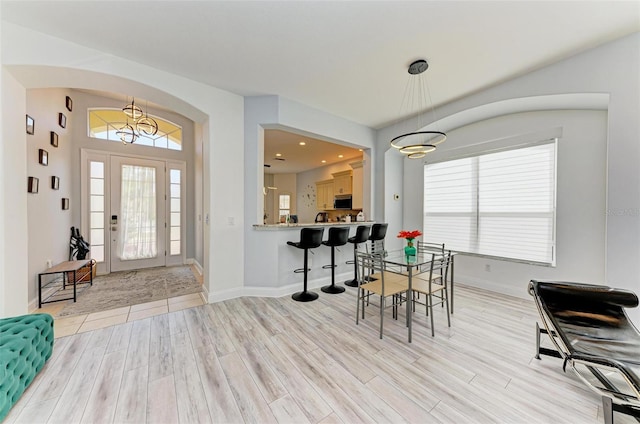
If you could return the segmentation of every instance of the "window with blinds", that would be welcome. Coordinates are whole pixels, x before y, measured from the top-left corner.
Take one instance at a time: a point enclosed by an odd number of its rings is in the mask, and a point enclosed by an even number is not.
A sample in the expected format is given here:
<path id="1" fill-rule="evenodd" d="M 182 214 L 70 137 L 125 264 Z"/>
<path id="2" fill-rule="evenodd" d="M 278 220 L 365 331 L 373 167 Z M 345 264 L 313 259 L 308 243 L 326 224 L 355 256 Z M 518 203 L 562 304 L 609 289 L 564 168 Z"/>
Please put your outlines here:
<path id="1" fill-rule="evenodd" d="M 424 232 L 426 239 L 444 242 L 449 250 L 554 265 L 555 261 L 554 252 L 555 244 L 556 140 L 544 144 L 425 165 L 424 178 Z"/>

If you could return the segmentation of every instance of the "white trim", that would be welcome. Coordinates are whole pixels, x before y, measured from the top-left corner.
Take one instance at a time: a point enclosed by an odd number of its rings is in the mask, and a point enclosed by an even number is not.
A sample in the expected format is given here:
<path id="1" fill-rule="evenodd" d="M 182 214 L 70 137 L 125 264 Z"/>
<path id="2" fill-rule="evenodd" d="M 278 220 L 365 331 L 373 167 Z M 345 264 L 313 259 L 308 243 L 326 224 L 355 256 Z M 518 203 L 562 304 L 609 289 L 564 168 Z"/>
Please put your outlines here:
<path id="1" fill-rule="evenodd" d="M 213 293 L 208 293 L 208 303 L 215 303 L 241 297 L 281 297 L 302 291 L 302 282 L 279 287 L 248 287 L 246 286 Z M 322 287 L 327 285 L 327 276 L 313 280 L 308 281 L 308 290 L 318 290 Z M 353 278 L 353 272 L 347 272 L 335 276 L 336 281 L 340 281 L 339 285 L 345 280 Z M 205 288 L 203 285 L 203 292 Z"/>
<path id="2" fill-rule="evenodd" d="M 188 258 L 185 260 L 185 264 L 192 265 L 193 265 L 198 273 L 202 276 L 203 274 L 203 268 L 201 264 L 194 258 Z"/>
<path id="3" fill-rule="evenodd" d="M 521 285 L 515 284 L 508 286 L 498 283 L 494 281 L 477 278 L 477 276 L 465 275 L 460 275 L 457 271 L 455 274 L 454 293 L 458 283 L 466 286 L 473 287 L 522 299 L 532 299 L 527 290 L 527 286 L 530 280 L 524 277 L 521 282 Z"/>
<path id="4" fill-rule="evenodd" d="M 81 212 L 80 223 L 80 229 L 83 234 L 88 234 L 90 219 L 87 205 L 89 197 L 87 180 L 89 173 L 87 164 L 89 160 L 104 160 L 105 170 L 105 258 L 97 272 L 101 275 L 110 273 L 111 255 L 109 227 L 110 229 L 110 214 L 106 210 L 111 198 L 111 158 L 118 157 L 156 161 L 164 163 L 165 171 L 165 188 L 169 190 L 169 171 L 170 167 L 181 170 L 181 251 L 181 255 L 165 255 L 165 266 L 169 266 L 187 263 L 186 254 L 186 194 L 187 190 L 186 183 L 186 176 L 187 162 L 183 160 L 176 160 L 153 156 L 132 154 L 125 155 L 121 153 L 96 149 L 80 148 L 81 160 L 81 176 L 80 181 L 81 195 L 80 208 Z M 170 230 L 167 226 L 165 233 L 165 245 L 169 240 Z M 175 258 L 180 257 L 181 261 L 172 262 L 171 257 Z M 169 202 L 165 202 L 165 212 L 167 211 Z M 166 245 L 164 250 L 169 252 L 169 245 Z M 165 222 L 169 222 L 169 216 L 165 216 Z"/>
<path id="5" fill-rule="evenodd" d="M 38 299 L 37 301 L 37 296 L 36 294 L 36 298 L 29 301 L 28 306 L 28 311 L 29 313 L 33 313 L 38 309 L 37 307 Z"/>

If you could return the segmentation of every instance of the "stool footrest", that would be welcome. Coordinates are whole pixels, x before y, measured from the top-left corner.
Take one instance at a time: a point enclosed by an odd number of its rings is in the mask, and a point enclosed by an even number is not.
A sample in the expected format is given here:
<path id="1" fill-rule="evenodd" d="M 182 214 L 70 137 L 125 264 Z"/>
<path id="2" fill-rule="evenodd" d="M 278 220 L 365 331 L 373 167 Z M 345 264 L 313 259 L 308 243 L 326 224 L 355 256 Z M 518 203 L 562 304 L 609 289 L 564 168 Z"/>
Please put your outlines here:
<path id="1" fill-rule="evenodd" d="M 336 268 L 337 266 L 338 265 L 334 265 L 328 264 L 329 265 L 324 265 L 323 264 L 322 269 L 327 269 Z"/>
<path id="2" fill-rule="evenodd" d="M 292 272 L 297 273 L 304 273 L 305 271 L 305 269 L 303 268 L 298 268 L 300 269 L 296 269 Z M 311 271 L 311 268 L 308 268 L 307 271 Z"/>
<path id="3" fill-rule="evenodd" d="M 346 261 L 346 264 L 351 265 L 355 264 L 355 260 L 350 260 Z"/>

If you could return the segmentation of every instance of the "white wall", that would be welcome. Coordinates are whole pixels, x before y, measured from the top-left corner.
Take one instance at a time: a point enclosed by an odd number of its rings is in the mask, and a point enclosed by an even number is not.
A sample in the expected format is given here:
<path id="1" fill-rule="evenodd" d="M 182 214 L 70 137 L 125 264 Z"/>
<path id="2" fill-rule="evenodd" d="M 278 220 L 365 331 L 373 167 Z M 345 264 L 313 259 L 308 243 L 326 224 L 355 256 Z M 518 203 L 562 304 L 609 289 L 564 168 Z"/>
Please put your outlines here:
<path id="1" fill-rule="evenodd" d="M 70 90 L 70 95 L 73 100 L 73 112 L 66 113 L 73 116 L 73 124 L 67 127 L 74 147 L 70 165 L 74 183 L 72 197 L 80 200 L 80 153 L 81 149 L 97 150 L 122 155 L 137 155 L 156 159 L 182 161 L 186 162 L 185 186 L 186 202 L 186 235 L 185 244 L 186 258 L 193 258 L 195 254 L 195 168 L 195 144 L 194 123 L 184 116 L 164 110 L 157 110 L 152 107 L 148 107 L 148 114 L 161 117 L 182 127 L 183 148 L 179 151 L 132 144 L 125 145 L 119 142 L 89 138 L 87 130 L 88 108 L 104 107 L 109 108 L 121 108 L 125 102 L 126 94 L 123 94 L 121 100 L 89 94 L 75 90 Z M 82 220 L 78 202 L 75 202 L 73 209 L 73 219 L 74 225 L 79 226 Z M 85 238 L 88 232 L 87 227 L 82 226 Z M 140 104 L 142 108 L 147 111 L 146 105 Z"/>
<path id="2" fill-rule="evenodd" d="M 2 119 L 0 120 L 2 141 L 0 145 L 0 169 L 2 176 L 0 183 L 0 234 L 2 242 L 0 246 L 0 318 L 28 313 L 28 264 L 27 251 L 28 247 L 27 204 L 27 136 L 25 129 L 26 91 L 18 81 L 3 68 L 1 74 L 1 107 Z"/>
<path id="3" fill-rule="evenodd" d="M 448 132 L 447 148 L 432 157 L 433 162 L 461 156 L 466 153 L 500 145 L 506 148 L 509 140 L 514 146 L 529 141 L 546 138 L 551 134 L 559 134 L 557 159 L 556 266 L 551 267 L 518 263 L 510 261 L 463 255 L 456 256 L 456 281 L 520 297 L 528 297 L 527 284 L 531 279 L 577 281 L 601 284 L 605 277 L 606 178 L 607 114 L 603 111 L 548 111 L 513 114 L 482 121 Z M 423 192 L 423 162 L 406 160 L 405 169 L 405 189 L 414 192 L 416 196 L 405 200 L 405 222 L 412 222 L 411 228 L 422 228 Z M 422 237 L 433 242 L 428 233 Z M 485 264 L 490 266 L 491 272 L 485 271 Z"/>
<path id="4" fill-rule="evenodd" d="M 505 110 L 499 111 L 491 106 L 502 102 L 539 96 L 580 94 L 585 93 L 605 93 L 610 95 L 608 104 L 606 196 L 607 204 L 605 254 L 606 271 L 603 283 L 639 292 L 637 278 L 640 273 L 640 173 L 640 126 L 637 118 L 640 114 L 640 54 L 640 32 L 631 35 L 593 49 L 438 108 L 435 115 L 442 117 L 440 129 L 447 131 L 477 121 L 478 112 L 487 112 L 484 118 L 507 114 L 514 111 Z M 384 166 L 384 152 L 389 149 L 389 141 L 394 129 L 389 127 L 379 131 L 375 161 L 376 166 Z M 635 323 L 640 323 L 640 307 L 628 311 Z M 376 211 L 385 211 L 384 202 L 375 202 Z M 546 105 L 542 102 L 531 110 L 544 110 Z M 415 129 L 409 122 L 403 129 Z M 376 183 L 382 178 L 377 176 Z M 428 115 L 422 119 L 430 119 Z"/>
<path id="5" fill-rule="evenodd" d="M 263 128 L 278 128 L 296 132 L 339 144 L 346 144 L 367 150 L 373 148 L 376 133 L 371 129 L 292 101 L 274 96 L 245 98 L 245 162 L 244 167 L 245 185 L 244 190 L 246 231 L 245 232 L 245 288 L 272 286 L 279 286 L 279 274 L 272 261 L 278 261 L 278 253 L 264 247 L 264 238 L 260 232 L 253 229 L 252 225 L 262 223 L 262 206 L 264 201 L 262 192 L 264 145 Z M 243 290 L 224 292 L 222 298 L 240 295 Z M 370 171 L 370 162 L 366 162 L 365 167 L 365 183 Z M 365 198 L 365 209 L 369 209 L 371 205 L 366 203 L 370 198 L 367 194 Z M 366 194 L 372 188 L 368 182 L 364 189 Z M 299 180 L 297 186 L 304 187 Z"/>
<path id="6" fill-rule="evenodd" d="M 203 258 L 205 290 L 210 291 L 241 287 L 243 283 L 244 260 L 236 251 L 243 251 L 243 227 L 244 200 L 237 194 L 243 192 L 244 177 L 236 171 L 244 167 L 243 127 L 244 115 L 244 98 L 228 92 L 127 60 L 8 23 L 2 21 L 2 59 L 3 71 L 8 71 L 23 88 L 67 87 L 125 93 L 163 105 L 202 125 L 203 164 L 202 171 L 204 177 L 202 214 L 210 220 L 203 225 L 204 252 Z M 4 278 L 5 290 L 12 291 L 24 283 L 24 274 L 16 269 Z M 28 254 L 26 245 L 5 252 L 5 262 L 19 264 Z M 24 119 L 17 120 L 3 107 L 2 121 L 11 126 L 10 132 L 17 127 L 24 129 Z M 23 171 L 15 173 L 15 180 L 27 181 L 26 165 Z M 16 219 L 15 228 L 26 227 L 26 216 Z M 10 82 L 3 78 L 3 91 L 11 86 Z M 14 107 L 20 107 L 22 101 L 13 98 Z M 16 114 L 24 116 L 26 104 Z M 235 246 L 229 250 L 230 239 Z M 8 133 L 3 128 L 3 138 Z M 22 160 L 15 155 L 12 160 Z"/>
<path id="7" fill-rule="evenodd" d="M 48 260 L 55 264 L 69 259 L 69 242 L 71 226 L 79 226 L 79 221 L 72 220 L 72 212 L 80 208 L 80 198 L 73 193 L 74 180 L 73 175 L 73 167 L 79 167 L 79 161 L 72 161 L 73 143 L 71 132 L 75 123 L 74 114 L 66 109 L 65 100 L 70 90 L 60 89 L 27 89 L 27 112 L 35 121 L 35 133 L 27 136 L 27 147 L 26 158 L 28 175 L 39 179 L 39 193 L 29 193 L 27 197 L 28 223 L 28 292 L 30 308 L 37 308 L 38 285 L 38 274 L 46 269 Z M 40 148 L 48 152 L 48 166 L 38 164 L 38 152 Z M 59 190 L 52 190 L 51 185 L 51 176 L 57 176 L 60 180 Z M 50 144 L 50 131 L 58 133 L 58 148 Z M 58 120 L 58 113 L 63 113 L 66 117 L 66 128 L 59 127 Z M 61 198 L 70 198 L 69 210 L 62 210 Z M 44 284 L 49 278 L 45 277 Z"/>

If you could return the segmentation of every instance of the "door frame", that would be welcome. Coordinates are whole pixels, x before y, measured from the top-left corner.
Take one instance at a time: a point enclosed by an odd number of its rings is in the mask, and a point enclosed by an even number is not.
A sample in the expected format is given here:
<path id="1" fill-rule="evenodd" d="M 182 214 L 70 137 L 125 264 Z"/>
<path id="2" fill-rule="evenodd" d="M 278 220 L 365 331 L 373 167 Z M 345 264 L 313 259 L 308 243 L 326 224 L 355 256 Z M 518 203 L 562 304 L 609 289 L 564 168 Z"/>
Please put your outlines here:
<path id="1" fill-rule="evenodd" d="M 109 274 L 111 270 L 110 211 L 111 187 L 111 157 L 115 156 L 164 162 L 165 166 L 165 197 L 169 192 L 169 169 L 179 169 L 181 173 L 180 195 L 181 221 L 180 226 L 181 248 L 180 254 L 171 256 L 169 251 L 170 241 L 170 231 L 165 231 L 165 244 L 167 251 L 165 266 L 186 264 L 186 195 L 187 191 L 186 166 L 186 161 L 178 160 L 172 160 L 160 157 L 133 154 L 125 155 L 119 153 L 93 149 L 80 148 L 81 159 L 80 168 L 80 230 L 90 244 L 90 239 L 89 184 L 89 161 L 103 161 L 105 173 L 104 178 L 106 182 L 104 189 L 105 202 L 104 209 L 104 235 L 105 239 L 104 256 L 104 261 L 97 264 L 97 274 Z M 169 222 L 170 212 L 170 202 L 165 201 L 165 221 Z"/>

